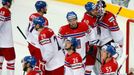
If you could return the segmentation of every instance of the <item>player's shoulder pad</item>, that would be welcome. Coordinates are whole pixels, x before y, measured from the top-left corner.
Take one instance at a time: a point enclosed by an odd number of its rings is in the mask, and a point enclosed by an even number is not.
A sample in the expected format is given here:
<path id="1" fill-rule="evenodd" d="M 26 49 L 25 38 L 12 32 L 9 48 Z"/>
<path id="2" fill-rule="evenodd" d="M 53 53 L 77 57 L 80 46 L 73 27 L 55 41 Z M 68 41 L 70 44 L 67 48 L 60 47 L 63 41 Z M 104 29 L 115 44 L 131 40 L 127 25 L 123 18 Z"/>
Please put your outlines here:
<path id="1" fill-rule="evenodd" d="M 76 56 L 81 58 L 81 55 L 79 53 L 75 53 Z"/>
<path id="2" fill-rule="evenodd" d="M 49 28 L 45 28 L 40 32 L 39 37 L 39 43 L 42 45 L 46 44 L 51 43 L 51 38 L 54 34 L 54 31 L 53 33 L 52 29 Z"/>
<path id="3" fill-rule="evenodd" d="M 94 17 L 86 12 L 84 15 L 84 17 L 88 17 L 92 18 Z"/>
<path id="4" fill-rule="evenodd" d="M 59 32 L 61 35 L 64 35 L 69 26 L 69 24 L 65 25 L 64 25 L 60 27 Z"/>
<path id="5" fill-rule="evenodd" d="M 11 15 L 11 13 L 8 8 L 7 10 L 5 7 L 1 7 L 3 8 L 0 8 L 0 15 L 1 15 L 5 17 L 10 17 Z"/>
<path id="6" fill-rule="evenodd" d="M 53 37 L 52 36 L 53 34 L 54 36 L 54 34 L 53 30 L 47 27 L 45 28 L 41 31 L 40 36 L 44 35 L 43 36 L 44 39 L 49 38 Z"/>
<path id="7" fill-rule="evenodd" d="M 115 15 L 112 13 L 108 11 L 106 11 L 106 17 L 108 20 L 108 22 L 114 22 L 112 21 L 116 20 Z"/>
<path id="8" fill-rule="evenodd" d="M 79 25 L 81 29 L 84 29 L 82 30 L 86 31 L 90 28 L 89 27 L 85 22 L 78 22 Z"/>
<path id="9" fill-rule="evenodd" d="M 41 16 L 41 15 L 37 13 L 34 13 L 29 16 L 29 21 L 31 21 L 35 18 Z"/>

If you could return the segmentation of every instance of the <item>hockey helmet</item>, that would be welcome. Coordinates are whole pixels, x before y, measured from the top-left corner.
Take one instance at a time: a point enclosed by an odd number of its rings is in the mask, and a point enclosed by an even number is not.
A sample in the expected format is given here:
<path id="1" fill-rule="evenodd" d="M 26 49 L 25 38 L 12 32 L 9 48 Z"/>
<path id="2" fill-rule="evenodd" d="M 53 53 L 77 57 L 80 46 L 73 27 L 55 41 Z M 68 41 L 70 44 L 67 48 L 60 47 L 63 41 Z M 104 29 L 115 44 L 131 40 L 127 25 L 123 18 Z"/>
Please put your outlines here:
<path id="1" fill-rule="evenodd" d="M 89 3 L 85 4 L 85 7 L 86 11 L 90 12 L 91 11 L 96 8 L 96 5 L 92 2 L 87 2 Z"/>
<path id="2" fill-rule="evenodd" d="M 96 7 L 100 7 L 100 6 L 104 8 L 106 7 L 106 5 L 105 1 L 101 0 L 97 1 Z"/>
<path id="3" fill-rule="evenodd" d="M 38 1 L 35 3 L 35 7 L 37 11 L 39 11 L 43 8 L 46 8 L 47 5 L 45 1 Z"/>
<path id="4" fill-rule="evenodd" d="M 11 4 L 12 4 L 12 0 L 2 0 L 2 4 L 5 5 L 7 4 L 7 2 Z"/>
<path id="5" fill-rule="evenodd" d="M 76 38 L 72 37 L 68 37 L 66 40 L 71 42 L 72 45 L 75 49 L 78 45 L 78 43 Z"/>
<path id="6" fill-rule="evenodd" d="M 25 56 L 23 60 L 22 61 L 22 62 L 27 63 L 29 63 L 32 68 L 35 67 L 37 61 L 36 60 L 33 56 Z"/>
<path id="7" fill-rule="evenodd" d="M 73 19 L 77 19 L 77 14 L 73 11 L 69 12 L 68 12 L 66 16 L 66 17 L 68 21 Z"/>
<path id="8" fill-rule="evenodd" d="M 111 56 L 115 55 L 116 54 L 116 50 L 114 46 L 110 45 L 105 45 L 100 49 L 105 50 L 109 53 L 111 54 Z"/>
<path id="9" fill-rule="evenodd" d="M 45 23 L 45 19 L 42 17 L 38 17 L 33 20 L 34 25 L 38 25 L 37 24 L 41 27 L 44 27 Z"/>

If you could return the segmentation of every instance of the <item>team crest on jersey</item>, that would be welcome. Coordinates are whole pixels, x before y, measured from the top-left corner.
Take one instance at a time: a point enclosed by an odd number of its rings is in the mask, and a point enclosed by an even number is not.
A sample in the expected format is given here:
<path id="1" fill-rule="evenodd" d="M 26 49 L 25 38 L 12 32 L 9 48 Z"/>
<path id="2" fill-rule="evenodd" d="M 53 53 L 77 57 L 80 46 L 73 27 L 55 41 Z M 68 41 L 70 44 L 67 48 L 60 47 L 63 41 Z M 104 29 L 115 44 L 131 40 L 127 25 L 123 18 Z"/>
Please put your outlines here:
<path id="1" fill-rule="evenodd" d="M 41 46 L 42 45 L 46 44 L 51 43 L 51 40 L 49 39 L 44 39 L 40 40 L 40 42 Z"/>

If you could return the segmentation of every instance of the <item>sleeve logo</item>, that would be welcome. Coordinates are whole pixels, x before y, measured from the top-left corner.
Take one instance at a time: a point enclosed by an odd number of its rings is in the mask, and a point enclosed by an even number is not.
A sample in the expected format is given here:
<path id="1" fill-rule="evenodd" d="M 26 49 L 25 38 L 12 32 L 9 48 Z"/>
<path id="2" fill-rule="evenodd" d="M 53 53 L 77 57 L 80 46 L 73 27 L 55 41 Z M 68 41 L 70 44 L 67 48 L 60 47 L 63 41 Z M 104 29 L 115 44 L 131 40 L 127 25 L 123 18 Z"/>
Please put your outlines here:
<path id="1" fill-rule="evenodd" d="M 42 45 L 46 44 L 51 43 L 51 40 L 49 39 L 44 39 L 40 40 L 40 42 L 41 46 Z"/>

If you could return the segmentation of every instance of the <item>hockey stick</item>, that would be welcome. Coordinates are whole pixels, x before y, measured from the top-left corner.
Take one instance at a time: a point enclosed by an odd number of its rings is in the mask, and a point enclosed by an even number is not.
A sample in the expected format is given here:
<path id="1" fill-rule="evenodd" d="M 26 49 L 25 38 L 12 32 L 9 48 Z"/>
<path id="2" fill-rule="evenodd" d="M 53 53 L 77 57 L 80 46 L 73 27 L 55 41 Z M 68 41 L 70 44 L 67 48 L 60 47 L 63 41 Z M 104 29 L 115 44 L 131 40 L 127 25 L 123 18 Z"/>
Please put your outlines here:
<path id="1" fill-rule="evenodd" d="M 86 54 L 83 59 L 84 61 L 88 55 L 90 55 L 94 58 L 101 64 L 103 63 L 97 58 L 97 57 L 92 54 L 94 49 L 94 45 L 90 46 L 90 49 Z"/>
<path id="2" fill-rule="evenodd" d="M 122 7 L 120 7 L 116 15 L 117 18 L 118 15 L 122 9 Z"/>
<path id="3" fill-rule="evenodd" d="M 23 32 L 22 31 L 19 27 L 18 25 L 17 28 L 24 38 L 26 40 L 27 39 Z"/>
<path id="4" fill-rule="evenodd" d="M 128 56 L 126 55 L 123 61 L 117 71 L 117 75 L 119 75 L 119 72 L 126 60 Z"/>

